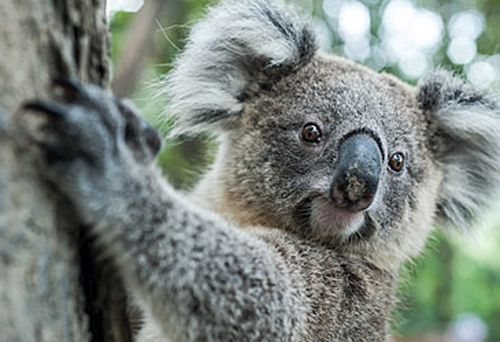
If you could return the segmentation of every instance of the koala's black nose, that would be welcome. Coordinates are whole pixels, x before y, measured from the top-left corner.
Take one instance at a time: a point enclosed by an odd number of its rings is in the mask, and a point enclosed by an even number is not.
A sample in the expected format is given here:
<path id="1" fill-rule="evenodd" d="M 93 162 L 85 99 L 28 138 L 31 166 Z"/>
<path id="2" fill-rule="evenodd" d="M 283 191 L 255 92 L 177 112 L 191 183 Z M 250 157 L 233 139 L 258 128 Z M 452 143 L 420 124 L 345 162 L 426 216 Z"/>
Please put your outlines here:
<path id="1" fill-rule="evenodd" d="M 330 195 L 334 203 L 337 207 L 344 208 L 354 211 L 361 211 L 367 209 L 372 203 L 376 194 L 382 170 L 382 153 L 380 148 L 376 141 L 370 135 L 363 133 L 357 133 L 350 136 L 341 143 Z"/>

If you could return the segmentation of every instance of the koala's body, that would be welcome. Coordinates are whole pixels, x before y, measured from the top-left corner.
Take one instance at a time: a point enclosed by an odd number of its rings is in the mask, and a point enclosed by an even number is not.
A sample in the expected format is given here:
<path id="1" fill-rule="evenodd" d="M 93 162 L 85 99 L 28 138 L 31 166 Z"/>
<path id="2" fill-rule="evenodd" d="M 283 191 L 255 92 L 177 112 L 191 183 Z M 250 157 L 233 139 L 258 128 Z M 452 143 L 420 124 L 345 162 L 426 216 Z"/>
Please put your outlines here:
<path id="1" fill-rule="evenodd" d="M 97 87 L 66 83 L 64 104 L 33 102 L 27 107 L 47 114 L 49 143 L 40 144 L 47 157 L 46 176 L 68 196 L 114 262 L 132 294 L 140 301 L 147 319 L 139 338 L 147 341 L 388 341 L 399 266 L 421 250 L 436 218 L 450 221 L 457 226 L 467 226 L 478 210 L 492 198 L 499 175 L 500 112 L 498 103 L 446 72 L 437 71 L 415 87 L 343 59 L 318 52 L 310 26 L 274 2 L 261 0 L 227 1 L 209 11 L 207 17 L 197 25 L 168 82 L 172 113 L 177 117 L 177 133 L 209 131 L 220 136 L 220 150 L 215 164 L 189 196 L 174 191 L 151 163 L 159 147 L 154 135 L 124 103 L 107 95 Z"/>

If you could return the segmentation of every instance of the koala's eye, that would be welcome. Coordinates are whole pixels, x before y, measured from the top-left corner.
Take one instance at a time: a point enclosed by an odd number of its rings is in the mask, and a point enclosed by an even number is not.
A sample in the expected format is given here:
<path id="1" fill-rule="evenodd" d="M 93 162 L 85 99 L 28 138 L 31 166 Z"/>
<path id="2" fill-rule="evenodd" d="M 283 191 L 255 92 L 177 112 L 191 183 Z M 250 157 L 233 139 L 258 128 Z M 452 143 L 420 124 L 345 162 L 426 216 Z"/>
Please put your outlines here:
<path id="1" fill-rule="evenodd" d="M 309 123 L 305 124 L 302 130 L 302 139 L 307 142 L 312 143 L 318 143 L 321 141 L 322 135 L 320 128 L 316 124 L 312 123 Z"/>
<path id="2" fill-rule="evenodd" d="M 398 173 L 402 171 L 404 167 L 404 157 L 403 153 L 399 152 L 397 152 L 390 157 L 389 161 L 389 165 L 390 167 L 393 171 Z"/>

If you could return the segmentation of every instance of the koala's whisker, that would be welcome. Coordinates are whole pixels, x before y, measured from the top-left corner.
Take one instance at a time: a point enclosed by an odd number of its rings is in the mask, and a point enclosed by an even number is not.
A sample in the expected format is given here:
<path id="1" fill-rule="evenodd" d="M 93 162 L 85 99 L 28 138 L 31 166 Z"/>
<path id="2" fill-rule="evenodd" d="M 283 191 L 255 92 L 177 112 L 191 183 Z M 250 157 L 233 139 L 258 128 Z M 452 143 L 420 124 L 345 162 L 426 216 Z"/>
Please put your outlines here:
<path id="1" fill-rule="evenodd" d="M 159 28 L 159 29 L 164 37 L 170 45 L 174 47 L 177 51 L 180 51 L 180 49 L 170 38 L 167 33 L 166 30 L 170 29 L 168 28 L 164 28 L 158 19 L 156 19 L 156 23 Z"/>

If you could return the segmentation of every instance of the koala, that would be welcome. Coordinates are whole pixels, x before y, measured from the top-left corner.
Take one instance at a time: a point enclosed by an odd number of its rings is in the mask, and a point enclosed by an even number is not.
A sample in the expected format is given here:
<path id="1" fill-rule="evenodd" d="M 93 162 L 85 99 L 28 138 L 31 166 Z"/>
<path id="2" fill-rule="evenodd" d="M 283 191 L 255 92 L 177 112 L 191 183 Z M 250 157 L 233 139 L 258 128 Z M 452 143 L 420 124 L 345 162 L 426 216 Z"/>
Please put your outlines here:
<path id="1" fill-rule="evenodd" d="M 155 131 L 143 121 L 129 102 L 116 98 L 98 87 L 69 80 L 57 82 L 59 101 L 33 100 L 24 105 L 28 112 L 42 115 L 45 126 L 37 144 L 43 155 L 42 175 L 67 197 L 110 258 L 146 317 L 139 339 L 150 341 L 381 341 L 390 340 L 390 318 L 396 302 L 395 296 L 401 264 L 420 253 L 435 221 L 467 229 L 481 209 L 492 201 L 500 180 L 500 106 L 496 98 L 472 89 L 465 81 L 442 69 L 431 73 L 416 86 L 318 50 L 314 33 L 307 21 L 275 0 L 224 1 L 212 8 L 194 28 L 164 87 L 170 98 L 169 112 L 177 119 L 173 135 L 207 132 L 218 137 L 219 148 L 215 163 L 188 195 L 172 189 L 152 161 L 162 145 Z"/>

